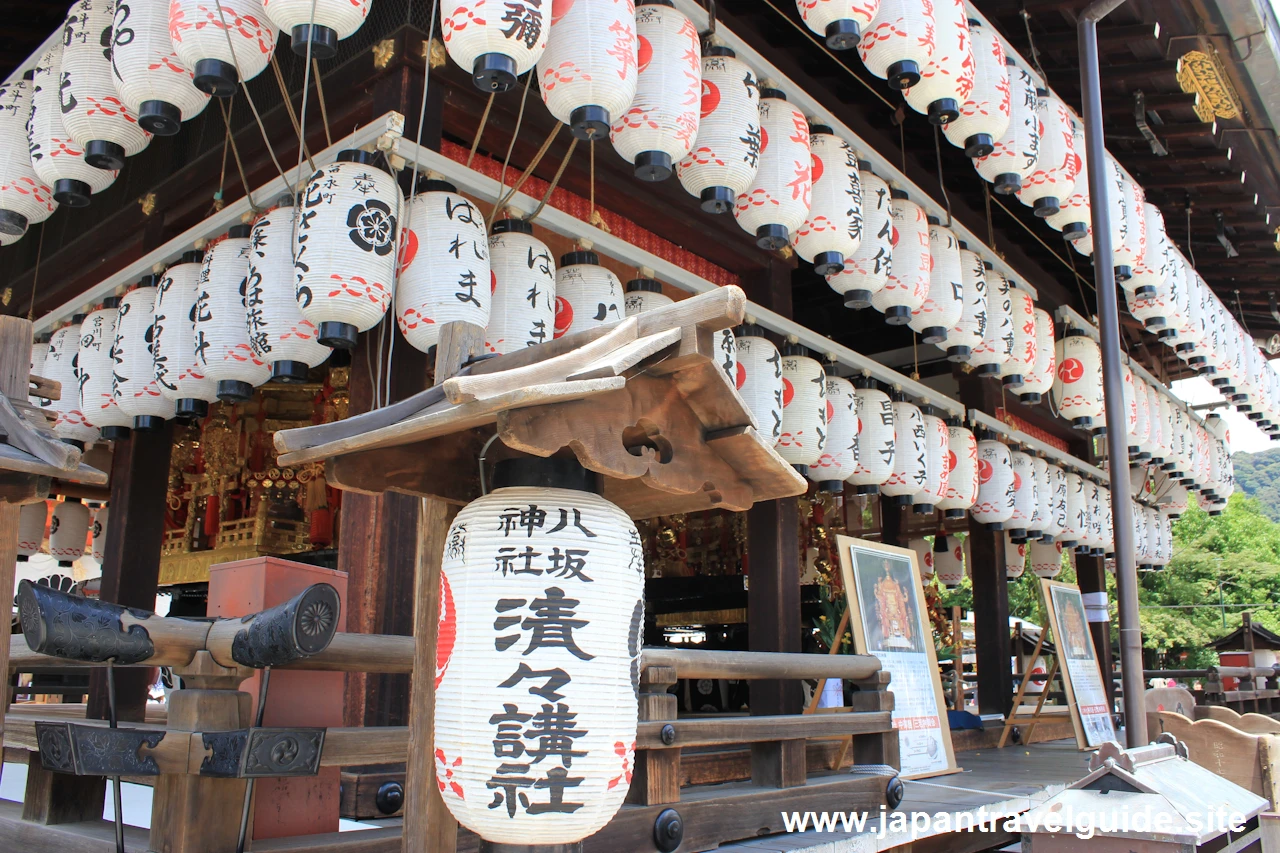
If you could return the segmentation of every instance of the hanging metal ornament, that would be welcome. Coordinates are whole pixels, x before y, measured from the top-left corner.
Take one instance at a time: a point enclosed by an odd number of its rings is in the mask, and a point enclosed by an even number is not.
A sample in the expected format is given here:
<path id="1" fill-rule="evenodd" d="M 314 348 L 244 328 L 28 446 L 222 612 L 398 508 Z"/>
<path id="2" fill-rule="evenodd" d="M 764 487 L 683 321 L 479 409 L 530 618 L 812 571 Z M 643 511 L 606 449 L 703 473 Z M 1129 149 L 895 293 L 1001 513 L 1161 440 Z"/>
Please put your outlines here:
<path id="1" fill-rule="evenodd" d="M 291 37 L 291 49 L 295 55 L 305 57 L 309 53 L 312 58 L 322 60 L 333 58 L 337 52 L 337 42 L 349 37 L 359 30 L 368 16 L 371 0 L 262 0 L 262 8 L 270 22 Z M 517 26 L 513 28 L 518 30 L 521 22 L 513 21 Z"/>
<path id="2" fill-rule="evenodd" d="M 245 295 L 247 286 L 248 261 L 251 250 L 251 226 L 242 224 L 232 227 L 226 236 L 206 250 L 198 286 L 194 325 L 196 363 L 206 379 L 217 382 L 217 398 L 226 402 L 245 402 L 252 398 L 254 389 L 270 379 L 271 368 L 254 350 L 249 338 Z"/>
<path id="3" fill-rule="evenodd" d="M 113 376 L 116 366 L 114 345 L 120 298 L 113 296 L 105 298 L 101 309 L 88 313 L 81 325 L 76 365 L 79 372 L 79 387 L 80 409 L 88 421 L 100 431 L 100 437 L 105 440 L 117 440 L 128 437 L 134 419 L 119 408 L 113 394 Z"/>
<path id="4" fill-rule="evenodd" d="M 635 28 L 635 8 L 633 0 L 620 0 L 612 3 L 564 2 L 553 5 L 547 46 L 536 68 L 541 95 L 549 110 L 556 119 L 569 126 L 574 136 L 585 142 L 605 138 L 614 120 L 625 112 L 634 100 L 637 87 L 638 47 Z"/>
<path id="5" fill-rule="evenodd" d="M 183 65 L 193 72 L 193 83 L 198 90 L 219 98 L 230 97 L 242 83 L 254 78 L 266 68 L 275 49 L 276 27 L 268 20 L 261 0 L 217 0 L 213 4 L 202 0 L 169 0 L 169 31 L 174 49 Z M 312 0 L 304 0 L 309 12 Z"/>
<path id="6" fill-rule="evenodd" d="M 64 125 L 62 116 L 59 78 L 63 47 L 58 41 L 39 58 L 34 70 L 30 115 L 26 127 L 32 165 L 38 178 L 52 189 L 55 202 L 74 208 L 88 206 L 91 195 L 107 188 L 114 182 L 118 172 L 91 167 L 85 160 L 83 150 L 71 137 Z"/>
<path id="7" fill-rule="evenodd" d="M 115 7 L 110 56 L 115 87 L 126 107 L 136 115 L 140 128 L 157 136 L 172 136 L 179 132 L 182 123 L 202 113 L 211 97 L 194 86 L 192 71 L 182 64 L 173 46 L 169 28 L 169 9 L 167 3 L 144 0 L 119 0 Z"/>
<path id="8" fill-rule="evenodd" d="M 1035 169 L 1027 176 L 1017 194 L 1023 204 L 1032 207 L 1035 216 L 1044 219 L 1059 213 L 1061 204 L 1073 194 L 1080 165 L 1075 151 L 1071 117 L 1064 104 L 1045 89 L 1037 89 L 1036 114 L 1040 130 L 1040 146 Z"/>
<path id="9" fill-rule="evenodd" d="M 161 429 L 164 421 L 175 417 L 175 403 L 162 395 L 160 386 L 154 377 L 153 341 L 155 303 L 161 276 L 153 274 L 143 278 L 136 287 L 123 297 L 117 318 L 113 357 L 115 364 L 112 389 L 113 396 L 121 412 L 132 418 L 134 431 L 150 431 Z"/>
<path id="10" fill-rule="evenodd" d="M 931 124 L 943 126 L 955 121 L 960 116 L 960 107 L 972 94 L 975 81 L 975 66 L 967 14 L 963 0 L 934 0 L 933 9 L 935 20 L 935 46 L 929 61 L 922 69 L 919 82 L 902 92 L 907 103 L 914 111 L 927 116 Z"/>
<path id="11" fill-rule="evenodd" d="M 24 78 L 0 84 L 0 233 L 16 238 L 25 234 L 29 224 L 42 222 L 50 216 L 57 206 L 52 189 L 38 177 L 33 166 L 26 133 L 26 123 L 29 115 L 32 83 Z"/>
<path id="12" fill-rule="evenodd" d="M 817 274 L 828 276 L 836 275 L 844 269 L 847 259 L 853 257 L 861 245 L 863 234 L 861 184 L 856 157 L 851 147 L 826 125 L 810 125 L 810 135 L 812 188 L 810 209 L 803 224 L 792 236 L 792 242 L 797 254 L 803 259 L 812 263 Z"/>
<path id="13" fill-rule="evenodd" d="M 156 305 L 153 337 L 154 375 L 164 397 L 175 403 L 175 418 L 188 420 L 201 419 L 207 416 L 209 403 L 217 400 L 217 382 L 205 376 L 197 354 L 195 332 L 196 304 L 199 293 L 204 254 L 200 249 L 183 253 L 180 261 L 167 269 L 160 282 Z"/>
<path id="14" fill-rule="evenodd" d="M 698 132 L 690 153 L 675 165 L 676 174 L 686 192 L 699 198 L 703 211 L 715 214 L 727 213 L 733 208 L 738 197 L 750 188 L 758 168 L 762 144 L 759 108 L 759 86 L 750 68 L 735 57 L 731 49 L 715 45 L 705 48 L 702 60 L 702 91 Z"/>
<path id="15" fill-rule="evenodd" d="M 1040 137 L 1040 124 L 1036 109 L 1038 99 L 1030 73 L 1008 57 L 1006 61 L 1009 72 L 1011 93 L 1010 121 L 1004 134 L 996 141 L 990 154 L 974 159 L 975 167 L 981 177 L 993 185 L 993 190 L 998 194 L 1007 195 L 1017 192 L 1028 177 L 1035 171 L 1039 157 Z"/>
<path id="16" fill-rule="evenodd" d="M 964 310 L 964 294 L 963 277 L 958 240 L 950 229 L 941 225 L 937 217 L 927 216 L 930 261 L 928 294 L 920 307 L 913 311 L 908 326 L 919 334 L 922 341 L 946 349 L 949 345 L 949 331 L 958 323 Z"/>
<path id="17" fill-rule="evenodd" d="M 584 249 L 562 255 L 556 274 L 556 294 L 555 337 L 595 328 L 624 318 L 625 299 L 621 283 L 614 273 L 600 264 L 600 256 L 593 251 Z"/>
<path id="18" fill-rule="evenodd" d="M 1002 44 L 996 35 L 972 18 L 968 20 L 971 53 L 974 63 L 972 89 L 960 105 L 958 117 L 943 126 L 943 133 L 952 144 L 963 149 L 967 157 L 980 158 L 992 153 L 995 141 L 1003 137 L 1008 127 L 1011 107 L 1009 72 Z"/>
<path id="19" fill-rule="evenodd" d="M 958 244 L 960 257 L 962 309 L 959 320 L 947 333 L 946 348 L 948 361 L 960 363 L 969 362 L 973 354 L 982 344 L 988 321 L 988 290 L 984 263 L 977 254 L 969 250 L 961 240 Z"/>
<path id="20" fill-rule="evenodd" d="M 892 222 L 890 190 L 887 184 L 873 172 L 870 161 L 860 160 L 858 164 L 860 210 L 861 214 L 859 246 L 854 253 L 845 255 L 843 269 L 839 272 L 827 275 L 827 281 L 833 290 L 843 295 L 845 306 L 857 310 L 872 306 L 872 296 L 885 287 L 891 269 L 894 231 Z"/>
<path id="21" fill-rule="evenodd" d="M 984 277 L 987 285 L 987 314 L 981 342 L 973 351 L 967 360 L 979 376 L 1000 376 L 1006 363 L 1011 360 L 1015 342 L 1015 336 L 1013 331 L 1012 302 L 1010 283 L 1004 274 L 995 270 L 990 263 L 983 262 Z"/>
<path id="22" fill-rule="evenodd" d="M 440 8 L 442 38 L 447 53 L 456 63 L 471 74 L 474 85 L 482 91 L 501 93 L 510 90 L 519 78 L 535 66 L 546 48 L 549 29 L 549 6 L 525 2 L 504 10 L 502 17 L 486 11 L 487 0 L 447 0 Z"/>
<path id="23" fill-rule="evenodd" d="M 858 420 L 856 469 L 846 481 L 855 486 L 856 495 L 874 495 L 879 493 L 880 486 L 894 474 L 896 447 L 894 409 L 889 396 L 875 387 L 875 381 L 864 375 L 855 380 L 856 411 Z"/>
<path id="24" fill-rule="evenodd" d="M 869 26 L 877 14 L 881 0 L 797 0 L 797 7 L 803 21 L 810 30 L 823 38 L 827 47 L 836 51 L 855 49 L 859 44 L 862 32 Z"/>
<path id="25" fill-rule="evenodd" d="M 871 73 L 887 81 L 890 88 L 899 91 L 911 88 L 919 83 L 922 73 L 934 55 L 937 24 L 934 13 L 934 4 L 930 2 L 922 3 L 915 0 L 881 0 L 876 16 L 864 30 L 858 49 L 859 56 Z"/>
<path id="26" fill-rule="evenodd" d="M 909 323 L 913 312 L 920 308 L 929 294 L 931 260 L 929 236 L 929 224 L 923 208 L 909 200 L 905 191 L 893 187 L 891 191 L 892 224 L 894 231 L 893 262 L 884 288 L 872 295 L 872 305 L 885 315 L 885 322 L 890 325 L 905 325 Z"/>
<path id="27" fill-rule="evenodd" d="M 812 182 L 808 122 L 799 110 L 787 102 L 785 93 L 778 89 L 761 88 L 759 105 L 762 140 L 758 169 L 751 185 L 737 200 L 734 211 L 738 224 L 748 233 L 755 235 L 758 247 L 773 251 L 789 245 L 792 236 L 804 223 L 810 208 Z"/>
<path id="28" fill-rule="evenodd" d="M 547 342 L 554 337 L 556 307 L 556 272 L 551 253 L 545 243 L 533 236 L 533 225 L 521 219 L 507 218 L 494 222 L 489 239 L 489 258 L 494 287 L 486 335 L 486 349 L 491 352 L 508 353 Z"/>
<path id="29" fill-rule="evenodd" d="M 781 364 L 782 358 L 780 351 L 765 335 L 764 330 L 748 319 L 748 324 L 737 328 L 735 332 L 736 366 L 736 389 L 756 421 L 758 431 L 767 444 L 776 444 L 781 437 L 784 400 L 784 384 Z"/>

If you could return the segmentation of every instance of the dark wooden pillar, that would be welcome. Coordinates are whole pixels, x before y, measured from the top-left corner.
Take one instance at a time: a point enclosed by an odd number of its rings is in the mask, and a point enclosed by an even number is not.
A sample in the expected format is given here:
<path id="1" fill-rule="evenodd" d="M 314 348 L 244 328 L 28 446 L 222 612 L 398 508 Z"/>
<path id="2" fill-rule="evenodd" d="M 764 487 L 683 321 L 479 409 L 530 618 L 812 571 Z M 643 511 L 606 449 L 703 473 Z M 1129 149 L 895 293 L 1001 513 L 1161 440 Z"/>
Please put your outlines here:
<path id="1" fill-rule="evenodd" d="M 750 558 L 750 573 L 748 579 L 748 634 L 750 651 L 801 652 L 799 537 L 798 505 L 796 497 L 757 503 L 748 512 L 748 546 Z M 750 682 L 750 708 L 753 715 L 797 714 L 802 708 L 802 693 L 798 681 L 759 680 Z"/>
<path id="2" fill-rule="evenodd" d="M 101 600 L 152 611 L 155 607 L 163 534 L 173 423 L 166 421 L 162 429 L 145 432 L 133 431 L 129 438 L 115 442 L 111 469 L 110 513 L 102 563 Z M 118 716 L 120 720 L 143 721 L 148 686 L 156 671 L 149 668 L 122 668 L 115 671 Z M 104 669 L 96 668 L 91 672 L 87 714 L 89 719 L 107 719 L 108 699 Z"/>
<path id="3" fill-rule="evenodd" d="M 1115 687 L 1113 676 L 1113 658 L 1111 644 L 1111 627 L 1108 616 L 1102 621 L 1094 621 L 1097 616 L 1106 616 L 1110 611 L 1104 607 L 1100 610 L 1088 607 L 1092 598 L 1099 595 L 1098 603 L 1107 602 L 1105 559 L 1100 557 L 1086 557 L 1077 555 L 1075 559 L 1076 564 L 1077 584 L 1084 598 L 1091 633 L 1098 658 L 1108 701 L 1114 707 Z"/>
<path id="4" fill-rule="evenodd" d="M 907 547 L 909 538 L 906 528 L 906 515 L 911 511 L 910 507 L 904 507 L 896 505 L 892 497 L 880 495 L 881 541 L 885 544 L 901 547 Z"/>

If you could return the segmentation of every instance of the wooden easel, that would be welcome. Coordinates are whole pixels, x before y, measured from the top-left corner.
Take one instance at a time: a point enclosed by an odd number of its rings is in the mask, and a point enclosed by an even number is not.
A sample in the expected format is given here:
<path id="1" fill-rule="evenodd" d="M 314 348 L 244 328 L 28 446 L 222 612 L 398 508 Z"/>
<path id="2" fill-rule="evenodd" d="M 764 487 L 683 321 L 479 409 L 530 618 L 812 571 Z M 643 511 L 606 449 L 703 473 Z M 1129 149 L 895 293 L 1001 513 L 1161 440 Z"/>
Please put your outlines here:
<path id="1" fill-rule="evenodd" d="M 1031 715 L 1019 717 L 1018 713 L 1028 685 L 1031 679 L 1030 673 L 1024 673 L 1015 696 L 1011 710 L 1004 722 L 1004 726 L 997 748 L 1004 748 L 1013 726 L 1017 723 L 1030 720 L 1030 724 L 1024 738 L 1024 743 L 1030 743 L 1032 733 L 1039 720 L 1046 700 L 1049 694 L 1049 686 L 1058 671 L 1058 657 L 1054 654 L 1052 664 L 1045 679 L 1035 710 Z M 1040 657 L 1048 627 L 1042 627 L 1030 659 L 1032 667 Z M 1021 623 L 1019 623 L 1017 642 L 1021 644 Z"/>

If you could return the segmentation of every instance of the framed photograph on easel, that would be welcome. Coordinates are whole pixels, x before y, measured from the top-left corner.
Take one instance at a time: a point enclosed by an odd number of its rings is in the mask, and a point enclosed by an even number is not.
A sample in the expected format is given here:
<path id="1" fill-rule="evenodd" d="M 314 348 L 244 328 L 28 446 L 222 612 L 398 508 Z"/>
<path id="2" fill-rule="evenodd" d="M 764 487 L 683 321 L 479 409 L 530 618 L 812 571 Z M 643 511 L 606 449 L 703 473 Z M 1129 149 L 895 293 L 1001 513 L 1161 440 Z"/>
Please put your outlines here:
<path id="1" fill-rule="evenodd" d="M 1041 587 L 1063 677 L 1063 684 L 1069 706 L 1078 746 L 1082 750 L 1095 748 L 1108 741 L 1118 739 L 1097 655 L 1089 628 L 1081 595 L 1078 586 L 1042 579 Z"/>
<path id="2" fill-rule="evenodd" d="M 911 550 L 839 535 L 837 544 L 850 617 L 849 623 L 856 653 L 875 655 L 892 678 L 887 688 L 894 694 L 893 725 L 899 732 L 901 777 L 911 779 L 958 772 L 953 749 L 931 627 L 925 611 L 920 572 L 915 553 Z"/>

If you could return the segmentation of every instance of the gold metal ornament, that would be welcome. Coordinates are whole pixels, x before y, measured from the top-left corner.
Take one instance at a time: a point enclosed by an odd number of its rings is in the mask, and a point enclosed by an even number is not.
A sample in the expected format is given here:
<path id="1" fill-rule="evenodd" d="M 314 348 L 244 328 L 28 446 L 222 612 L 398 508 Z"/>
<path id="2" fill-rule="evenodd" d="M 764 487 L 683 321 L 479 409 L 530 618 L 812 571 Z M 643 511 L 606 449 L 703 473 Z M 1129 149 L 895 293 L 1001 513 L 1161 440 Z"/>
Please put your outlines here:
<path id="1" fill-rule="evenodd" d="M 1194 108 L 1201 121 L 1207 123 L 1212 122 L 1215 118 L 1234 119 L 1241 116 L 1240 103 L 1223 65 L 1216 52 L 1211 50 L 1207 52 L 1198 50 L 1189 51 L 1178 58 L 1177 79 L 1183 91 L 1199 95 Z"/>

